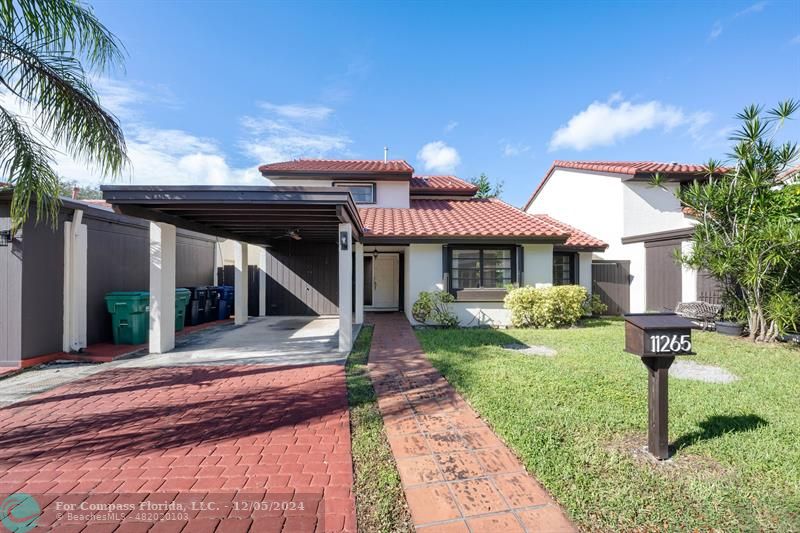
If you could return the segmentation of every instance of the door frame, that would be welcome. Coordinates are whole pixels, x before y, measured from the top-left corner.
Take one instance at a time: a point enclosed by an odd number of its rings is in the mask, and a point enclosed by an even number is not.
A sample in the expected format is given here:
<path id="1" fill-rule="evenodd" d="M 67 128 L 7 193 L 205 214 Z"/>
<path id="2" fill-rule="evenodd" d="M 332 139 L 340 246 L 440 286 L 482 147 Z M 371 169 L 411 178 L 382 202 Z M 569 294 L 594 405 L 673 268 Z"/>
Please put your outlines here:
<path id="1" fill-rule="evenodd" d="M 398 293 L 397 306 L 381 307 L 374 306 L 375 298 L 375 290 L 372 291 L 372 305 L 364 305 L 365 311 L 378 312 L 395 312 L 401 310 L 404 304 L 403 300 L 404 276 L 403 260 L 404 256 L 402 252 L 385 252 L 377 251 L 377 253 L 371 252 L 364 254 L 365 266 L 365 279 L 366 277 L 366 260 L 368 255 L 372 259 L 369 263 L 372 270 L 370 277 L 374 280 L 374 271 L 376 256 L 395 256 L 397 259 L 398 277 L 398 285 L 397 289 Z"/>

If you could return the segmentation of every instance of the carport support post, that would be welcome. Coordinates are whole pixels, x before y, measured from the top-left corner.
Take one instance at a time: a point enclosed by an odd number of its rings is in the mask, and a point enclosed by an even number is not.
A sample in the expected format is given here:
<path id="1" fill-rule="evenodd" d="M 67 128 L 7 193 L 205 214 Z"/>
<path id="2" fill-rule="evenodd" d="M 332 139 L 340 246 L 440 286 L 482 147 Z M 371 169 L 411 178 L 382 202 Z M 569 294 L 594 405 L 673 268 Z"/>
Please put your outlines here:
<path id="1" fill-rule="evenodd" d="M 355 244 L 355 324 L 363 324 L 364 320 L 364 269 L 363 244 L 357 241 Z"/>
<path id="2" fill-rule="evenodd" d="M 352 347 L 352 331 L 353 327 L 352 304 L 352 264 L 353 260 L 352 247 L 352 227 L 350 223 L 341 223 L 339 227 L 339 240 L 338 244 L 339 252 L 339 352 L 348 353 Z"/>
<path id="3" fill-rule="evenodd" d="M 248 244 L 240 242 L 234 242 L 234 260 L 235 264 L 234 287 L 234 317 L 236 325 L 242 325 L 246 323 L 248 319 Z"/>
<path id="4" fill-rule="evenodd" d="M 160 354 L 172 350 L 175 345 L 175 306 L 176 264 L 176 227 L 167 223 L 150 222 L 150 296 L 149 349 L 150 353 Z"/>
<path id="5" fill-rule="evenodd" d="M 266 281 L 267 259 L 267 249 L 261 246 L 258 250 L 258 263 L 259 285 L 259 316 L 261 317 L 266 316 Z"/>

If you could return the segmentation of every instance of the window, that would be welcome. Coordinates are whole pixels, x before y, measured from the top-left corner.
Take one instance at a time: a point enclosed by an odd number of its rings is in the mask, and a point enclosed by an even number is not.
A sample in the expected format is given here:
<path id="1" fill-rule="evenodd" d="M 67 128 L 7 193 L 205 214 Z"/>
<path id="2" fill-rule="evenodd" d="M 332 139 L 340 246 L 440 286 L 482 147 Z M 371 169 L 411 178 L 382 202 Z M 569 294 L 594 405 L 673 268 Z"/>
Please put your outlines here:
<path id="1" fill-rule="evenodd" d="M 455 248 L 451 250 L 450 271 L 450 286 L 452 290 L 489 288 L 494 289 L 502 289 L 513 280 L 514 273 L 511 248 Z"/>
<path id="2" fill-rule="evenodd" d="M 574 259 L 575 255 L 571 253 L 553 253 L 553 285 L 569 285 L 577 283 L 575 277 Z"/>
<path id="3" fill-rule="evenodd" d="M 339 187 L 344 187 L 348 189 L 353 197 L 354 201 L 358 204 L 375 204 L 375 183 L 369 183 L 365 184 L 361 183 L 334 183 L 334 186 Z"/>

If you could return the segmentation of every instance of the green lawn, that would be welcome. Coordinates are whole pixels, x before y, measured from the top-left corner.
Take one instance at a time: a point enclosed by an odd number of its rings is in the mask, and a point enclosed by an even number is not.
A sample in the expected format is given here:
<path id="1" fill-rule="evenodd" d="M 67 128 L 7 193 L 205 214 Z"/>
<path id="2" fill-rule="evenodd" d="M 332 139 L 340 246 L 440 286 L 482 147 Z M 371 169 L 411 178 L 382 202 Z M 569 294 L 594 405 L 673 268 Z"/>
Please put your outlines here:
<path id="1" fill-rule="evenodd" d="M 360 532 L 400 533 L 414 531 L 396 465 L 383 429 L 383 420 L 377 405 L 377 400 L 367 370 L 367 364 L 373 330 L 372 326 L 364 326 L 361 331 L 346 364 L 346 377 L 350 409 L 352 448 L 354 472 L 354 487 L 358 528 Z"/>
<path id="2" fill-rule="evenodd" d="M 678 448 L 671 463 L 656 465 L 634 451 L 644 446 L 647 426 L 647 373 L 639 358 L 623 352 L 623 322 L 605 319 L 588 321 L 584 327 L 560 330 L 421 330 L 417 333 L 431 361 L 512 447 L 581 528 L 588 530 L 688 530 L 695 529 L 800 531 L 800 350 L 783 347 L 764 346 L 707 332 L 694 332 L 695 362 L 722 366 L 742 379 L 725 385 L 670 379 L 670 441 Z M 508 342 L 547 345 L 559 351 L 555 358 L 518 355 L 498 347 Z"/>

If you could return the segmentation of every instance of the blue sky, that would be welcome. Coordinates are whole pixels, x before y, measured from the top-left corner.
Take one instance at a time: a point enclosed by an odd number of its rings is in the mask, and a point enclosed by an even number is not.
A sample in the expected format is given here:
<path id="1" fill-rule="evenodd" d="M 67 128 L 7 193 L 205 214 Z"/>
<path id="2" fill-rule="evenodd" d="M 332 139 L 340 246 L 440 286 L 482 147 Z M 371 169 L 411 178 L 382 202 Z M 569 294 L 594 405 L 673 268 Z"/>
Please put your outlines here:
<path id="1" fill-rule="evenodd" d="M 294 157 L 381 158 L 386 144 L 392 158 L 406 158 L 420 174 L 452 173 L 467 179 L 482 172 L 505 182 L 504 200 L 521 206 L 554 159 L 646 160 L 700 162 L 725 153 L 734 114 L 749 102 L 770 105 L 788 97 L 800 98 L 800 2 L 528 2 L 524 3 L 410 2 L 137 2 L 92 1 L 97 16 L 123 40 L 129 55 L 125 70 L 96 81 L 105 105 L 119 116 L 128 137 L 133 164 L 131 180 L 136 183 L 259 183 L 257 164 Z M 63 163 L 63 174 L 84 181 L 97 180 L 79 165 Z M 800 140 L 800 127 L 792 123 L 784 133 Z"/>

